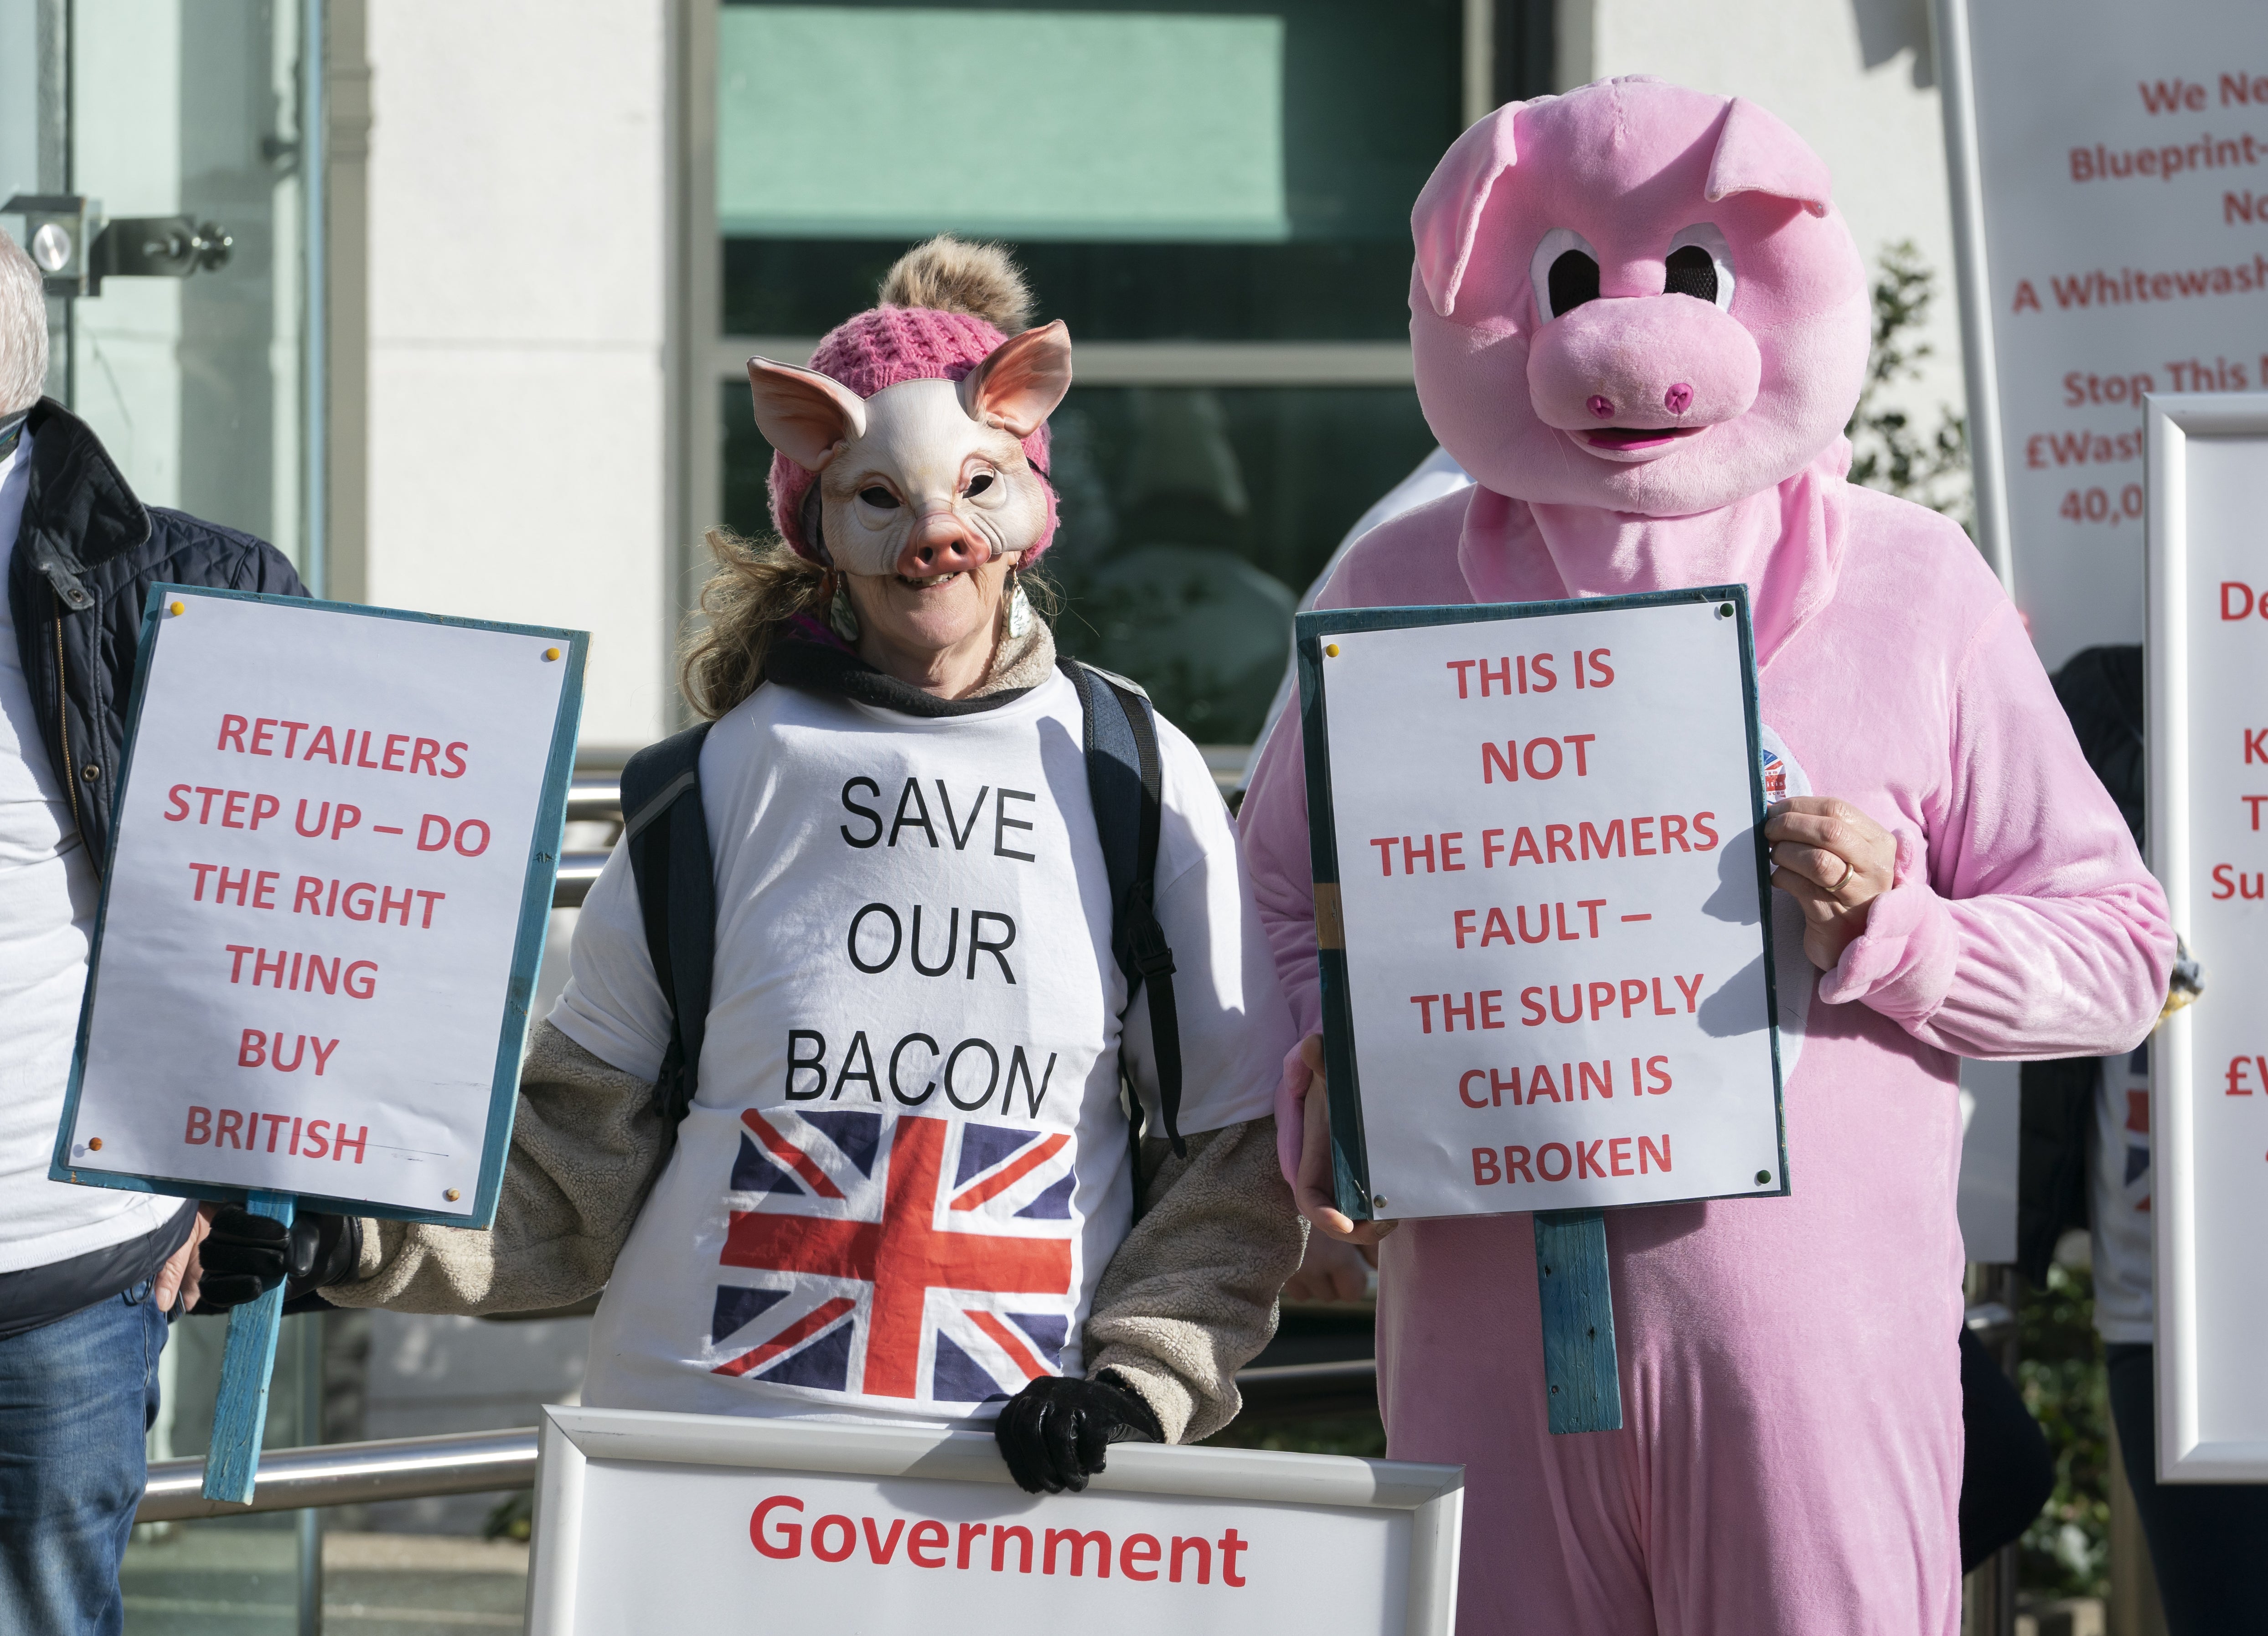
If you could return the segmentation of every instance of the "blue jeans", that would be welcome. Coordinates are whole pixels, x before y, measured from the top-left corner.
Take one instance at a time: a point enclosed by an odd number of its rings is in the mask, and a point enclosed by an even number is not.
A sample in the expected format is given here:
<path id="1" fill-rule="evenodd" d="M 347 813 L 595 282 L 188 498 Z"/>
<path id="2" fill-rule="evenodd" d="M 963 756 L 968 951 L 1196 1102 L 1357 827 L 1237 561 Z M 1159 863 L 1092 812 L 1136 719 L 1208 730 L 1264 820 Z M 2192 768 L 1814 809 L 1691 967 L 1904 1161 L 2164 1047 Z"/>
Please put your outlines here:
<path id="1" fill-rule="evenodd" d="M 146 1479 L 145 1436 L 158 1407 L 158 1363 L 169 1328 L 146 1283 L 40 1328 L 0 1341 L 0 1636 L 115 1636 L 123 1623 L 118 1569 Z"/>

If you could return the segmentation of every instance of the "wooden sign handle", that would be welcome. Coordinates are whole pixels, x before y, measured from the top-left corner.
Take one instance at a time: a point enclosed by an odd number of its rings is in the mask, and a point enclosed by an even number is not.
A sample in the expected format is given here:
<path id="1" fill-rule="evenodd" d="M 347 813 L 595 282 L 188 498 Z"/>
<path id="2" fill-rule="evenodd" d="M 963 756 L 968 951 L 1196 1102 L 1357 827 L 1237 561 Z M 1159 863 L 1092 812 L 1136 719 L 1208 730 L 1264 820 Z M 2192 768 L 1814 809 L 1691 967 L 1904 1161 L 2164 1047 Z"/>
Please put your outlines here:
<path id="1" fill-rule="evenodd" d="M 247 1505 L 253 1500 L 285 1291 L 281 1282 L 254 1301 L 234 1308 L 230 1313 L 202 1490 L 205 1498 Z M 246 1210 L 280 1221 L 288 1231 L 295 1220 L 296 1198 L 292 1194 L 254 1190 L 247 1197 Z"/>
<path id="2" fill-rule="evenodd" d="M 1591 1209 L 1535 1212 L 1534 1225 L 1548 1397 L 1549 1429 L 1552 1433 L 1620 1430 L 1623 1422 L 1603 1210 Z"/>

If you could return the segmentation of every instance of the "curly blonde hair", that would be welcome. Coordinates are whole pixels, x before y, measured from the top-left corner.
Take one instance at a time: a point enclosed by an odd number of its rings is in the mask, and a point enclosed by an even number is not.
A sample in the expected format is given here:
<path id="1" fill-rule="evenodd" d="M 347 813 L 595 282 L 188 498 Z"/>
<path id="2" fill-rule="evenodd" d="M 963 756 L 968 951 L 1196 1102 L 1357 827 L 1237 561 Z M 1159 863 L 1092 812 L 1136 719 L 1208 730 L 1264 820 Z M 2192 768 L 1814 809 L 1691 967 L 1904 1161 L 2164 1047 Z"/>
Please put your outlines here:
<path id="1" fill-rule="evenodd" d="M 825 622 L 829 591 L 828 569 L 799 555 L 780 538 L 752 542 L 725 527 L 707 530 L 704 539 L 718 568 L 701 593 L 698 612 L 688 622 L 681 649 L 679 683 L 688 705 L 704 719 L 717 719 L 747 698 L 764 679 L 766 657 L 783 628 L 800 614 Z"/>

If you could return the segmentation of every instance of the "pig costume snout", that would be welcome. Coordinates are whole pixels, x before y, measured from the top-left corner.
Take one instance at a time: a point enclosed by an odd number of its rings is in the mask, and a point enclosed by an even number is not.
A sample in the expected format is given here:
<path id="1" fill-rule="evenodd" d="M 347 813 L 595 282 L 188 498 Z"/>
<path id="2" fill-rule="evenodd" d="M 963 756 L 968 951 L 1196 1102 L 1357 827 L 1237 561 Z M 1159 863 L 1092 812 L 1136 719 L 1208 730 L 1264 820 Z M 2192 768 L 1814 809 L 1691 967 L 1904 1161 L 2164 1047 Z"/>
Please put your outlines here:
<path id="1" fill-rule="evenodd" d="M 1416 205 L 1411 334 L 1424 408 L 1442 446 L 1490 490 L 1515 498 L 1667 518 L 1703 512 L 1771 487 L 1801 470 L 1837 438 L 1862 387 L 1870 330 L 1864 264 L 1830 198 L 1826 167 L 1785 124 L 1755 106 L 1636 77 L 1503 108 L 1463 134 L 1439 166 Z"/>
<path id="2" fill-rule="evenodd" d="M 1756 401 L 1762 367 L 1760 349 L 1745 328 L 1712 305 L 1681 294 L 1594 299 L 1543 327 L 1531 350 L 1526 376 L 1538 420 L 1610 459 L 1650 459 L 1672 448 L 1679 438 L 1737 418 Z M 1664 433 L 1626 447 L 1608 428 Z"/>

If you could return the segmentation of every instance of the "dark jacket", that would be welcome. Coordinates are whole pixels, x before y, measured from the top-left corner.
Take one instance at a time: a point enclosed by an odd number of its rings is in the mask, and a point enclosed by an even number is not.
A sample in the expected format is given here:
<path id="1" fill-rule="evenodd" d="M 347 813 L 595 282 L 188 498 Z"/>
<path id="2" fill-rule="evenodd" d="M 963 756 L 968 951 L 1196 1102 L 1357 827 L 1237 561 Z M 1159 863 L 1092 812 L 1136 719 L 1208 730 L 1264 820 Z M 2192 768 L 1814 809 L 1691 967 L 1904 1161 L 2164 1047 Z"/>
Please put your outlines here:
<path id="1" fill-rule="evenodd" d="M 2057 1242 L 2065 1231 L 2090 1225 L 2090 1161 L 2100 1059 L 2075 1058 L 2022 1064 L 2018 1190 L 2018 1265 L 2034 1287 L 2043 1287 Z M 2053 685 L 2085 755 L 2126 820 L 2139 846 L 2144 836 L 2146 767 L 2143 750 L 2143 657 L 2139 645 L 2091 647 L 2075 655 L 2054 675 Z"/>
<path id="2" fill-rule="evenodd" d="M 33 440 L 27 494 L 5 589 L 42 742 L 59 780 L 70 792 L 75 821 L 97 871 L 106 870 L 119 767 L 147 589 L 158 581 L 297 595 L 308 594 L 287 558 L 256 537 L 139 502 L 92 430 L 60 405 L 43 398 L 26 422 Z M 188 1206 L 145 1238 L 45 1266 L 0 1274 L 0 1337 L 48 1322 L 132 1287 L 150 1277 L 187 1235 L 192 1205 Z"/>
<path id="3" fill-rule="evenodd" d="M 70 792 L 77 826 L 98 870 L 106 868 L 116 778 L 147 589 L 158 581 L 302 596 L 309 594 L 288 560 L 272 547 L 248 534 L 139 502 L 90 428 L 60 405 L 43 398 L 26 423 L 34 442 L 29 486 L 7 588 L 25 673 L 54 770 Z"/>

